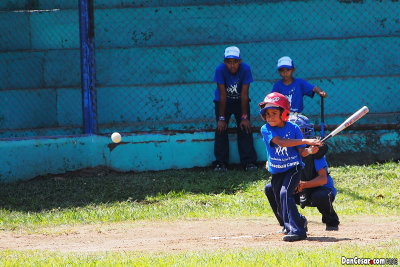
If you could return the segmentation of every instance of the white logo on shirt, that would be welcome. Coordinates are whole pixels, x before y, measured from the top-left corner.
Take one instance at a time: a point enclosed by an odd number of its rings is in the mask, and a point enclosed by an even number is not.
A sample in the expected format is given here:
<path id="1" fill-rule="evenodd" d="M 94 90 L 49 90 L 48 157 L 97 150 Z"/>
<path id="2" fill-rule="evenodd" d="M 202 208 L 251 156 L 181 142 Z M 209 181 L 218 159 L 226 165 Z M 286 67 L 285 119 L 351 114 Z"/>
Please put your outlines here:
<path id="1" fill-rule="evenodd" d="M 292 103 L 292 96 L 294 95 L 288 95 L 287 97 L 289 101 L 289 103 Z"/>
<path id="2" fill-rule="evenodd" d="M 231 95 L 237 95 L 238 93 L 237 89 L 238 85 L 236 82 L 235 84 L 231 85 L 226 89 L 228 94 Z"/>
<path id="3" fill-rule="evenodd" d="M 286 153 L 287 158 L 289 156 L 287 151 L 287 147 L 283 147 L 277 146 L 276 148 L 275 146 L 275 151 L 276 149 L 275 153 L 280 156 L 284 156 Z"/>
<path id="4" fill-rule="evenodd" d="M 295 87 L 294 87 L 287 93 L 289 94 L 285 95 L 288 99 L 290 104 L 292 103 L 292 99 L 294 94 L 295 94 Z"/>

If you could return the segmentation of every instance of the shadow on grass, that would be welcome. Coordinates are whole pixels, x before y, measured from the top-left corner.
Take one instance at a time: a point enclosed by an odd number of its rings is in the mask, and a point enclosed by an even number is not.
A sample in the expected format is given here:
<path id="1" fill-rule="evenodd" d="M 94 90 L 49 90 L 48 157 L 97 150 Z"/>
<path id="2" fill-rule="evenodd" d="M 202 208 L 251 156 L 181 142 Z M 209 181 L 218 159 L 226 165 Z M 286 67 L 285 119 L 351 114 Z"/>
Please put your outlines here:
<path id="1" fill-rule="evenodd" d="M 90 204 L 97 204 L 130 201 L 136 201 L 145 204 L 151 204 L 157 201 L 145 198 L 160 195 L 178 195 L 183 193 L 202 194 L 217 194 L 221 193 L 232 194 L 239 191 L 244 191 L 252 182 L 268 178 L 266 171 L 261 168 L 257 171 L 251 172 L 246 172 L 234 165 L 232 170 L 221 173 L 216 173 L 210 168 L 198 168 L 178 170 L 172 170 L 153 172 L 136 172 L 121 173 L 102 168 L 86 169 L 61 175 L 50 175 L 39 177 L 28 181 L 5 184 L 0 184 L 0 208 L 13 211 L 39 211 L 84 206 Z"/>
<path id="2" fill-rule="evenodd" d="M 327 237 L 309 237 L 308 236 L 307 241 L 316 242 L 335 242 L 346 241 L 353 240 L 350 238 L 343 238 Z"/>
<path id="3" fill-rule="evenodd" d="M 386 207 L 392 209 L 393 207 L 393 205 L 391 205 L 385 202 L 379 201 L 377 201 L 377 197 L 375 196 L 370 197 L 364 196 L 361 195 L 356 192 L 350 190 L 346 188 L 337 188 L 338 194 L 342 194 L 348 196 L 354 200 L 360 200 L 366 203 L 369 203 L 373 205 L 377 205 Z"/>

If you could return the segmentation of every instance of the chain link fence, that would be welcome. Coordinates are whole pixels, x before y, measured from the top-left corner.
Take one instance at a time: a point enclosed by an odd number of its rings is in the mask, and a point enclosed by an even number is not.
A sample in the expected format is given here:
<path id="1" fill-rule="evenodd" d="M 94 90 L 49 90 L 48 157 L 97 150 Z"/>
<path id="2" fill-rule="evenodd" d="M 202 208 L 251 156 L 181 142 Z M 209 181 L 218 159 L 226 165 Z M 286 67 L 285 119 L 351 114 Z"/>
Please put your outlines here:
<path id="1" fill-rule="evenodd" d="M 240 47 L 243 61 L 251 66 L 254 80 L 250 87 L 252 126 L 259 127 L 263 123 L 258 114 L 258 104 L 271 90 L 274 83 L 280 78 L 276 68 L 278 57 L 289 56 L 295 61 L 295 77 L 305 79 L 329 93 L 325 103 L 325 125 L 337 124 L 364 105 L 369 107 L 370 113 L 358 123 L 368 125 L 400 124 L 400 63 L 400 23 L 397 1 L 336 1 L 332 0 L 322 1 L 154 1 L 94 0 L 94 18 L 98 133 L 107 134 L 113 131 L 126 132 L 153 131 L 213 131 L 215 125 L 213 97 L 216 85 L 213 81 L 215 68 L 222 62 L 225 47 L 232 45 Z M 79 9 L 72 1 L 18 1 L 0 4 L 0 69 L 0 92 L 3 102 L 0 108 L 0 138 L 28 136 L 77 134 L 82 133 L 82 102 L 80 77 L 79 26 Z M 304 113 L 316 124 L 320 124 L 320 99 L 316 95 L 313 99 L 306 97 Z"/>
<path id="2" fill-rule="evenodd" d="M 0 94 L 2 102 L 0 109 L 0 138 L 25 137 L 64 135 L 82 134 L 82 106 L 80 82 L 79 22 L 76 3 L 73 9 L 60 9 L 43 7 L 32 4 L 39 1 L 1 1 L 0 8 Z"/>

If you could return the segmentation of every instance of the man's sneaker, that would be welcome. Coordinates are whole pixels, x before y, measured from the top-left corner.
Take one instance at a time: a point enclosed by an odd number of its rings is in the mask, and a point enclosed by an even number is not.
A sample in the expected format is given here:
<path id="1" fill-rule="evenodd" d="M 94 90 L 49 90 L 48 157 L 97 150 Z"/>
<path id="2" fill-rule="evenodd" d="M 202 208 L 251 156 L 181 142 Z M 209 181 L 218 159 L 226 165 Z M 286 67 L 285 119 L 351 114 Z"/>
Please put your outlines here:
<path id="1" fill-rule="evenodd" d="M 247 163 L 245 166 L 245 171 L 254 171 L 258 169 L 258 167 L 253 163 Z"/>
<path id="2" fill-rule="evenodd" d="M 302 236 L 294 234 L 288 234 L 283 237 L 283 241 L 290 242 L 298 241 L 303 240 L 304 240 L 308 237 L 306 236 Z"/>
<path id="3" fill-rule="evenodd" d="M 223 163 L 217 163 L 214 169 L 214 171 L 221 172 L 223 172 L 227 170 L 226 165 Z"/>
<path id="4" fill-rule="evenodd" d="M 339 229 L 339 227 L 337 226 L 332 226 L 326 225 L 326 231 L 338 231 Z"/>
<path id="5" fill-rule="evenodd" d="M 288 234 L 288 232 L 285 228 L 284 226 L 282 229 L 276 232 L 276 233 L 280 234 L 284 234 L 284 235 Z"/>

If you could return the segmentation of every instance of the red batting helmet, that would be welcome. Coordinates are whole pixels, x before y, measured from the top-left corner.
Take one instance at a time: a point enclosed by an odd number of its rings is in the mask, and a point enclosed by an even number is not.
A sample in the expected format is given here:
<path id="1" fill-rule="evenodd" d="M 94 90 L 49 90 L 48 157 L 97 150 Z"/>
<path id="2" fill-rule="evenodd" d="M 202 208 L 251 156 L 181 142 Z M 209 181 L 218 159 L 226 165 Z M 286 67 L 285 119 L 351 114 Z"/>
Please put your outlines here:
<path id="1" fill-rule="evenodd" d="M 284 121 L 288 121 L 290 113 L 290 104 L 286 96 L 276 92 L 275 92 L 268 94 L 265 98 L 263 102 L 259 103 L 261 117 L 265 120 L 265 115 L 266 109 L 271 108 L 281 108 L 284 110 L 282 114 L 282 120 Z"/>

